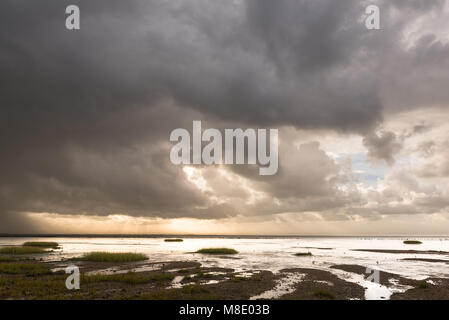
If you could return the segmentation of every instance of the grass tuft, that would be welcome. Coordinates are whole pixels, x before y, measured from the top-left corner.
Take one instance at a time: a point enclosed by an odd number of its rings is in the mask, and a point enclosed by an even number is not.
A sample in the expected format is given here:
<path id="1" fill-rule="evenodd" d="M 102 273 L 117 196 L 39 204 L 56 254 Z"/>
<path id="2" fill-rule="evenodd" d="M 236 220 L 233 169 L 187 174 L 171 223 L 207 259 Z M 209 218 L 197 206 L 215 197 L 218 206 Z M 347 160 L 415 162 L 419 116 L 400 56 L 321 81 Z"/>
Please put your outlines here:
<path id="1" fill-rule="evenodd" d="M 156 291 L 149 294 L 145 294 L 138 296 L 138 299 L 153 300 L 172 300 L 176 299 L 191 300 L 219 300 L 221 297 L 215 295 L 210 293 L 209 290 L 197 285 L 187 285 L 183 287 L 178 289 L 165 289 Z"/>
<path id="2" fill-rule="evenodd" d="M 47 252 L 47 251 L 41 248 L 25 246 L 13 246 L 9 247 L 6 247 L 0 248 L 0 254 L 18 255 L 25 254 L 32 254 L 43 253 Z"/>
<path id="3" fill-rule="evenodd" d="M 312 253 L 310 252 L 298 252 L 300 253 L 296 253 L 293 255 L 298 256 L 312 256 Z"/>
<path id="4" fill-rule="evenodd" d="M 253 274 L 250 279 L 256 281 L 262 281 L 263 279 L 261 275 L 259 274 Z"/>
<path id="5" fill-rule="evenodd" d="M 12 262 L 20 260 L 18 259 L 13 257 L 7 256 L 0 256 L 0 262 Z"/>
<path id="6" fill-rule="evenodd" d="M 402 242 L 405 244 L 422 244 L 422 242 L 417 240 L 406 240 Z"/>
<path id="7" fill-rule="evenodd" d="M 89 283 L 100 282 L 121 282 L 131 284 L 143 284 L 153 282 L 165 282 L 172 281 L 174 277 L 172 274 L 164 273 L 160 273 L 152 274 L 145 276 L 140 276 L 133 272 L 129 272 L 124 274 L 100 275 L 87 275 L 83 276 L 83 282 Z"/>
<path id="8" fill-rule="evenodd" d="M 98 262 L 130 262 L 147 260 L 148 256 L 138 253 L 131 253 L 127 252 L 123 253 L 101 252 L 92 252 L 83 255 L 79 260 L 83 261 Z"/>
<path id="9" fill-rule="evenodd" d="M 429 284 L 425 281 L 423 281 L 419 283 L 418 288 L 422 289 L 426 289 L 429 288 Z"/>
<path id="10" fill-rule="evenodd" d="M 59 245 L 57 242 L 41 242 L 35 241 L 37 242 L 26 242 L 22 245 L 25 246 L 32 247 L 49 248 L 56 249 L 60 246 Z"/>
<path id="11" fill-rule="evenodd" d="M 228 248 L 205 248 L 197 251 L 196 252 L 196 253 L 209 254 L 235 254 L 239 253 L 236 250 Z"/>
<path id="12" fill-rule="evenodd" d="M 16 276 L 12 277 L 0 277 L 0 299 L 13 299 L 17 300 L 30 299 L 67 299 L 72 296 L 66 296 L 67 292 L 67 289 L 65 285 L 65 276 L 62 278 L 34 277 L 19 277 Z"/>
<path id="13" fill-rule="evenodd" d="M 183 242 L 183 239 L 175 238 L 169 238 L 164 240 L 166 242 Z"/>
<path id="14" fill-rule="evenodd" d="M 324 299 L 331 300 L 335 299 L 335 295 L 331 292 L 325 289 L 318 289 L 313 292 L 313 296 L 319 299 Z"/>
<path id="15" fill-rule="evenodd" d="M 188 269 L 181 269 L 176 272 L 180 273 L 188 273 L 191 271 Z"/>
<path id="16" fill-rule="evenodd" d="M 245 281 L 249 280 L 249 278 L 240 276 L 235 276 L 235 275 L 231 277 L 231 281 L 234 282 L 238 282 Z"/>
<path id="17" fill-rule="evenodd" d="M 183 293 L 190 294 L 206 293 L 209 291 L 204 288 L 198 285 L 187 285 L 183 287 L 181 289 Z"/>
<path id="18" fill-rule="evenodd" d="M 49 267 L 43 264 L 27 263 L 2 263 L 4 264 L 0 264 L 0 273 L 11 274 L 24 274 L 28 276 L 35 276 L 39 275 L 50 274 L 52 273 Z"/>

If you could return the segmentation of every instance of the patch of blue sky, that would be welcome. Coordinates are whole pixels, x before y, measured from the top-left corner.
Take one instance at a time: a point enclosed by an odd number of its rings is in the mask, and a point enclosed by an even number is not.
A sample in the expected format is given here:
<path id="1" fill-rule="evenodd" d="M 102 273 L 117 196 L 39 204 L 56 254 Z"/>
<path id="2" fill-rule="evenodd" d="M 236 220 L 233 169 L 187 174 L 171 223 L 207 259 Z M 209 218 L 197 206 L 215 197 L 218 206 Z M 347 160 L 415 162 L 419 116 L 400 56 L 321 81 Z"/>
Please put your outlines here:
<path id="1" fill-rule="evenodd" d="M 369 187 L 376 187 L 379 181 L 383 180 L 386 174 L 391 171 L 391 167 L 381 164 L 374 164 L 367 160 L 367 156 L 366 153 L 360 152 L 358 153 L 350 154 L 352 171 L 356 177 L 364 186 Z M 342 163 L 346 159 L 348 155 L 337 157 L 336 161 Z"/>

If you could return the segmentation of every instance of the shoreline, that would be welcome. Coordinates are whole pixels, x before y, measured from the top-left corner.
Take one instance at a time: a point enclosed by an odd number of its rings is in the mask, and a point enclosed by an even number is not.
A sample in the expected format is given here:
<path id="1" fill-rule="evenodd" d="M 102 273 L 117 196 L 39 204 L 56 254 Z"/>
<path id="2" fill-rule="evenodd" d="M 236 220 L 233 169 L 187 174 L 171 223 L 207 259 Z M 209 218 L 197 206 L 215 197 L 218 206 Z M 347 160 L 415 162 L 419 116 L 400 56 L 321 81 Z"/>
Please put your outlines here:
<path id="1" fill-rule="evenodd" d="M 183 233 L 175 234 L 44 234 L 46 233 L 38 234 L 12 234 L 0 233 L 0 238 L 177 238 L 181 237 L 186 238 L 214 238 L 245 239 L 284 239 L 307 238 L 347 238 L 370 239 L 376 238 L 395 239 L 407 239 L 411 238 L 422 239 L 440 239 L 449 240 L 449 235 L 415 235 L 411 234 L 399 235 L 292 235 L 269 235 L 221 234 L 181 234 Z"/>

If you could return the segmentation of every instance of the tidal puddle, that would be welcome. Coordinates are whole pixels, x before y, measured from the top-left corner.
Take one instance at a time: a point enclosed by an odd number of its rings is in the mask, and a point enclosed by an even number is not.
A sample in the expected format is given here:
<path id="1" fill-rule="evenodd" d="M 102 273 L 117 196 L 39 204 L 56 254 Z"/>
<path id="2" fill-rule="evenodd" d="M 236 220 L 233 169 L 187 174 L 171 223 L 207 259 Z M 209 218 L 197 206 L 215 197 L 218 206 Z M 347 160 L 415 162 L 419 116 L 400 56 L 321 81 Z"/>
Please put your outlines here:
<path id="1" fill-rule="evenodd" d="M 392 286 L 385 286 L 378 283 L 366 280 L 363 275 L 356 274 L 339 270 L 333 269 L 333 273 L 337 276 L 343 280 L 350 282 L 357 283 L 365 289 L 365 300 L 389 300 L 391 295 L 394 293 L 404 292 L 412 287 L 398 284 L 397 280 L 391 279 L 389 281 Z"/>
<path id="2" fill-rule="evenodd" d="M 392 293 L 388 287 L 381 285 L 380 284 L 368 281 L 364 281 L 363 285 L 366 289 L 365 290 L 365 299 L 368 300 L 389 300 Z"/>
<path id="3" fill-rule="evenodd" d="M 176 276 L 172 281 L 170 286 L 168 287 L 171 288 L 180 288 L 184 285 L 180 282 L 184 279 L 184 276 Z"/>
<path id="4" fill-rule="evenodd" d="M 85 273 L 88 275 L 105 275 L 118 274 L 122 274 L 130 272 L 138 272 L 155 271 L 162 270 L 163 268 L 163 264 L 151 264 L 149 265 L 143 265 L 138 267 L 127 269 L 122 269 L 122 267 L 112 267 L 104 269 L 99 270 L 95 270 Z"/>
<path id="5" fill-rule="evenodd" d="M 264 292 L 259 295 L 251 297 L 250 300 L 267 299 L 275 299 L 280 297 L 293 291 L 296 284 L 301 281 L 306 276 L 301 273 L 288 273 L 287 275 L 278 280 L 276 280 L 276 284 L 274 288 Z"/>

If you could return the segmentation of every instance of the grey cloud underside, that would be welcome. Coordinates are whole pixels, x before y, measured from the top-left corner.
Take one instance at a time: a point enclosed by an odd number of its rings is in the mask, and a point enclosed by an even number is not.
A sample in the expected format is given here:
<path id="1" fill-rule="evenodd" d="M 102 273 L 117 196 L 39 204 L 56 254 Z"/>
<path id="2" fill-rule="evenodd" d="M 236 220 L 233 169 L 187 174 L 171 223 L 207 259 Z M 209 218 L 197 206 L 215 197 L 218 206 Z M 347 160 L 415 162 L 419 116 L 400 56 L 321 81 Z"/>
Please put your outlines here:
<path id="1" fill-rule="evenodd" d="M 368 157 L 374 160 L 384 160 L 388 164 L 393 164 L 395 161 L 394 157 L 397 152 L 402 148 L 402 143 L 398 137 L 392 132 L 380 132 L 378 136 L 375 132 L 366 136 L 363 141 L 365 147 L 369 150 Z"/>
<path id="2" fill-rule="evenodd" d="M 193 1 L 45 1 L 1 0 L 0 7 L 0 196 L 3 212 L 24 211 L 99 214 L 118 212 L 134 215 L 172 217 L 182 216 L 212 218 L 241 214 L 236 208 L 211 204 L 207 197 L 186 181 L 180 167 L 173 167 L 168 160 L 168 137 L 171 129 L 190 126 L 192 120 L 203 119 L 220 126 L 224 123 L 252 127 L 291 126 L 302 129 L 328 129 L 346 133 L 356 133 L 372 137 L 385 112 L 418 107 L 430 103 L 443 106 L 449 102 L 447 86 L 449 74 L 440 71 L 449 67 L 449 46 L 428 34 L 407 50 L 400 45 L 400 31 L 413 19 L 427 13 L 440 11 L 445 1 L 378 1 L 389 19 L 382 19 L 383 28 L 392 32 L 368 32 L 358 20 L 367 3 L 353 0 L 331 1 L 282 0 L 214 1 L 199 0 Z M 281 174 L 272 181 L 258 182 L 261 177 L 253 177 L 263 191 L 293 203 L 288 209 L 301 209 L 302 198 L 319 194 L 331 195 L 332 181 L 319 176 L 318 182 L 303 190 L 287 178 L 307 179 L 307 175 L 282 174 L 282 159 Z M 81 9 L 81 31 L 69 32 L 64 27 L 67 4 L 78 4 Z M 373 140 L 366 147 L 373 146 L 372 154 L 392 160 L 394 149 L 381 152 Z M 323 172 L 337 172 L 332 163 L 323 158 Z M 398 8 L 400 14 L 389 14 Z"/>

